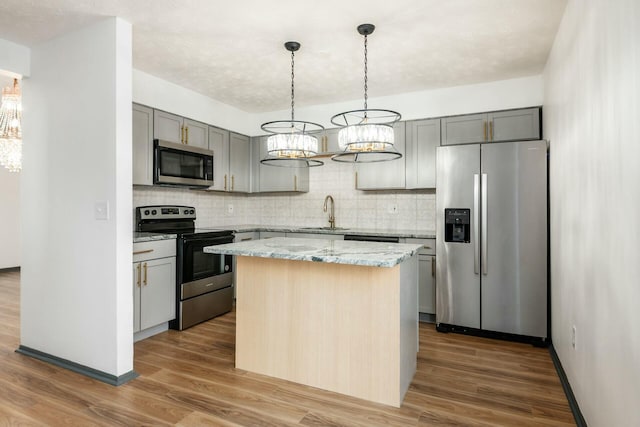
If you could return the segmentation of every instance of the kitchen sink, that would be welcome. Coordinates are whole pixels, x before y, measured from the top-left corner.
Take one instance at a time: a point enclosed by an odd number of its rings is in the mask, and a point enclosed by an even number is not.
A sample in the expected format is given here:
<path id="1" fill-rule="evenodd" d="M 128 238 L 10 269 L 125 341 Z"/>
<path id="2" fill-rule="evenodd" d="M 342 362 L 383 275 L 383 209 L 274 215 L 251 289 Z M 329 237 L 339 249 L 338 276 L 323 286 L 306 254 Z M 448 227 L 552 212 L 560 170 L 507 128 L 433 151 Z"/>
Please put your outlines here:
<path id="1" fill-rule="evenodd" d="M 303 227 L 299 229 L 302 230 L 336 230 L 334 231 L 348 230 L 348 228 L 338 227 L 334 227 L 325 226 L 321 227 Z"/>

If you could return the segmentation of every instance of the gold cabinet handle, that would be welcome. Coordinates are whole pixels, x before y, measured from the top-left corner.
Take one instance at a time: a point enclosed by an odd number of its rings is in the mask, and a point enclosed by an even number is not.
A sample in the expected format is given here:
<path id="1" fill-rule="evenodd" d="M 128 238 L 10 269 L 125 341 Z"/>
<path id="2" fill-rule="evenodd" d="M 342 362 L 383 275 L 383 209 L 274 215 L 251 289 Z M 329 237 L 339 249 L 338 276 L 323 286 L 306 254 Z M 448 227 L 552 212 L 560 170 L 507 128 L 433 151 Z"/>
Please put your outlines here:
<path id="1" fill-rule="evenodd" d="M 141 281 L 141 266 L 138 262 L 137 269 L 137 280 L 136 282 L 138 287 L 140 287 Z"/>
<path id="2" fill-rule="evenodd" d="M 489 123 L 489 140 L 493 141 L 493 123 L 491 120 Z"/>
<path id="3" fill-rule="evenodd" d="M 234 175 L 231 175 L 231 191 L 234 191 Z"/>
<path id="4" fill-rule="evenodd" d="M 436 261 L 435 257 L 432 257 L 432 277 L 435 277 L 436 269 L 436 265 L 435 261 Z"/>
<path id="5" fill-rule="evenodd" d="M 224 191 L 227 191 L 227 174 L 225 174 L 224 177 Z"/>
<path id="6" fill-rule="evenodd" d="M 187 144 L 189 143 L 188 138 L 189 134 L 188 133 L 188 126 L 185 126 L 185 144 L 189 145 Z"/>
<path id="7" fill-rule="evenodd" d="M 358 186 L 358 173 L 356 170 L 355 175 L 355 187 L 357 190 Z"/>
<path id="8" fill-rule="evenodd" d="M 323 138 L 323 151 L 326 152 L 328 151 L 328 136 L 325 135 Z"/>
<path id="9" fill-rule="evenodd" d="M 431 247 L 426 245 L 423 245 L 423 248 L 426 249 L 431 249 Z"/>
<path id="10" fill-rule="evenodd" d="M 483 122 L 483 129 L 484 137 L 484 141 L 487 141 L 487 122 Z"/>
<path id="11" fill-rule="evenodd" d="M 181 125 L 180 128 L 180 134 L 181 132 L 180 139 L 180 143 L 184 144 L 184 126 Z"/>
<path id="12" fill-rule="evenodd" d="M 133 255 L 138 255 L 148 253 L 150 253 L 154 251 L 154 249 L 146 249 L 148 250 L 135 251 L 134 250 Z"/>
<path id="13" fill-rule="evenodd" d="M 297 191 L 297 175 L 294 175 L 294 191 Z"/>
<path id="14" fill-rule="evenodd" d="M 146 261 L 143 265 L 144 274 L 143 285 L 146 286 L 147 284 L 147 264 Z"/>

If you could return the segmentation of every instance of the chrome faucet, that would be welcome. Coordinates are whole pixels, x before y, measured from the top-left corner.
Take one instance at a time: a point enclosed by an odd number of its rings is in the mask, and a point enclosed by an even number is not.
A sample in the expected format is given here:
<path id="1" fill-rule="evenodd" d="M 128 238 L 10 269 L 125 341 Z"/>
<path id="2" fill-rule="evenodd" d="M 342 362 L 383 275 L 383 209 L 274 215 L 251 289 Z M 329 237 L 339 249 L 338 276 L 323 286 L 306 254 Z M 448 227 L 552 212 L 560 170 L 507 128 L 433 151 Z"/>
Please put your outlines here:
<path id="1" fill-rule="evenodd" d="M 328 207 L 327 205 L 329 200 L 330 202 L 330 206 L 329 219 L 328 219 L 330 226 L 331 230 L 335 228 L 335 221 L 334 204 L 334 200 L 332 196 L 328 194 L 325 198 L 323 208 L 323 212 L 327 212 Z"/>

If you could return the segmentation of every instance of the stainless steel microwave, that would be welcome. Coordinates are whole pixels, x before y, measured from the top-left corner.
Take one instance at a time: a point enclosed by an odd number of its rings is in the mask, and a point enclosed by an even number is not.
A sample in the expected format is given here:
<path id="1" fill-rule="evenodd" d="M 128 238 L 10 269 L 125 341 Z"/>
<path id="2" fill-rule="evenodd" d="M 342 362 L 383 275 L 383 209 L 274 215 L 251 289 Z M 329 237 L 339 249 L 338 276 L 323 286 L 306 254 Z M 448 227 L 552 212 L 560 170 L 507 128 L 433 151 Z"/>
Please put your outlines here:
<path id="1" fill-rule="evenodd" d="M 195 188 L 205 188 L 213 185 L 213 151 L 201 148 L 155 139 L 154 142 L 154 184 L 159 185 L 185 186 Z"/>

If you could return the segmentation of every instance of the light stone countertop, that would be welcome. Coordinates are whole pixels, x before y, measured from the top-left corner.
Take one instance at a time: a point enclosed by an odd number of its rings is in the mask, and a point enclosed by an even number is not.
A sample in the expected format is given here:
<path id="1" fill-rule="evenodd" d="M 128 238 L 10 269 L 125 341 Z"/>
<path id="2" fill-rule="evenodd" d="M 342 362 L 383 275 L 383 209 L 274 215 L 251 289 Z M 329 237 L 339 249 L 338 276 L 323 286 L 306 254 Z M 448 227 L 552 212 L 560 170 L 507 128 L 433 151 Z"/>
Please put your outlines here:
<path id="1" fill-rule="evenodd" d="M 421 249 L 423 245 L 373 242 L 351 241 L 316 239 L 290 238 L 279 237 L 270 239 L 255 240 L 205 247 L 203 252 L 243 256 L 247 256 L 305 261 L 346 264 L 379 267 L 392 267 L 415 255 Z"/>
<path id="2" fill-rule="evenodd" d="M 436 232 L 433 230 L 420 230 L 400 229 L 396 230 L 390 229 L 356 228 L 341 228 L 331 229 L 320 227 L 311 227 L 272 225 L 240 224 L 236 225 L 219 226 L 215 228 L 222 228 L 231 230 L 237 233 L 244 232 L 253 232 L 257 231 L 272 232 L 307 233 L 314 234 L 337 234 L 342 235 L 349 234 L 369 236 L 394 236 L 402 238 L 415 238 L 424 239 L 428 238 L 432 239 L 436 237 Z"/>
<path id="3" fill-rule="evenodd" d="M 133 237 L 133 243 L 145 242 L 159 240 L 174 239 L 178 238 L 176 234 L 161 233 L 139 232 L 134 232 Z"/>

